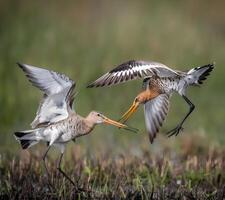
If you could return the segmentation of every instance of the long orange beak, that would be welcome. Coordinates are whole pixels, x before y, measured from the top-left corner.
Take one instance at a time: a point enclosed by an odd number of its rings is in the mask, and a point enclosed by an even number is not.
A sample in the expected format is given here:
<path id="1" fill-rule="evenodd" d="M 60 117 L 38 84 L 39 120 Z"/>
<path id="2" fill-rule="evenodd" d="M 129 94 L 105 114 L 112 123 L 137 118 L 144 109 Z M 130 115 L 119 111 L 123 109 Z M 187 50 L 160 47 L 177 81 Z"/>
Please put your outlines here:
<path id="1" fill-rule="evenodd" d="M 137 109 L 139 105 L 139 102 L 134 102 L 130 108 L 128 110 L 121 118 L 122 119 L 118 120 L 124 123 L 129 119 L 134 112 L 136 112 Z"/>
<path id="2" fill-rule="evenodd" d="M 110 124 L 116 126 L 120 128 L 126 128 L 127 126 L 123 124 L 116 121 L 112 120 L 108 118 L 104 118 L 104 123 Z"/>
<path id="3" fill-rule="evenodd" d="M 125 129 L 136 133 L 138 132 L 138 129 L 133 128 L 126 125 L 110 119 L 106 117 L 104 119 L 104 123 L 105 123 L 116 126 L 117 127 Z"/>

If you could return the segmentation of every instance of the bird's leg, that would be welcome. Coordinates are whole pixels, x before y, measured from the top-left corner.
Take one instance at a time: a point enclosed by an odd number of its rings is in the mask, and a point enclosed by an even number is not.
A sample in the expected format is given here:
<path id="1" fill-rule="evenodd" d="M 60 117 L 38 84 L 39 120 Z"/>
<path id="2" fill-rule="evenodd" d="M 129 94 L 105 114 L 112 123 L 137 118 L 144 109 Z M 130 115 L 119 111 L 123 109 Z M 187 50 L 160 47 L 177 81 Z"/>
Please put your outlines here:
<path id="1" fill-rule="evenodd" d="M 75 184 L 71 179 L 61 168 L 61 164 L 62 158 L 64 154 L 65 153 L 61 153 L 57 164 L 57 170 L 68 180 L 75 186 Z"/>
<path id="2" fill-rule="evenodd" d="M 44 167 L 47 174 L 47 176 L 50 188 L 53 188 L 53 186 L 50 180 L 50 174 L 47 167 L 46 162 L 46 158 L 49 151 L 51 147 L 51 145 L 49 145 L 47 149 L 42 158 L 42 159 L 44 163 Z"/>
<path id="3" fill-rule="evenodd" d="M 50 176 L 46 163 L 46 157 L 51 147 L 52 146 L 48 146 L 48 147 L 42 158 L 42 159 L 44 163 L 44 167 L 48 177 L 49 180 Z"/>
<path id="4" fill-rule="evenodd" d="M 184 118 L 175 128 L 168 132 L 167 131 L 168 137 L 171 137 L 173 135 L 177 136 L 182 129 L 183 131 L 183 127 L 182 126 L 185 121 L 192 112 L 194 110 L 195 106 L 186 96 L 182 95 L 182 96 L 189 106 L 190 107 L 188 112 Z"/>

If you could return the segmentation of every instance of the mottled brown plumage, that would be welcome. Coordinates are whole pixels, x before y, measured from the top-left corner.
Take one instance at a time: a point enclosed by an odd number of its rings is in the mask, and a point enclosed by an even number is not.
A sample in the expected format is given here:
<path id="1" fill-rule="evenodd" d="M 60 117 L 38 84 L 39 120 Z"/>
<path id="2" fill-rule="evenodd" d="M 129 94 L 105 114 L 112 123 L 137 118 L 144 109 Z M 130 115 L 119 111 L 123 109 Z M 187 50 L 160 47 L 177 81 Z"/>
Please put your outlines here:
<path id="1" fill-rule="evenodd" d="M 143 78 L 143 91 L 137 95 L 132 105 L 124 115 L 122 116 L 121 120 L 124 124 L 128 119 L 137 109 L 140 104 L 144 104 L 144 111 L 146 126 L 149 136 L 150 142 L 152 143 L 164 120 L 168 112 L 169 106 L 169 99 L 173 92 L 178 92 L 190 106 L 190 110 L 181 122 L 175 128 L 168 132 L 168 136 L 178 135 L 182 128 L 183 123 L 194 109 L 194 106 L 190 100 L 186 97 L 185 92 L 188 86 L 193 85 L 200 85 L 206 78 L 210 73 L 213 69 L 213 64 L 210 64 L 199 67 L 194 68 L 186 72 L 174 70 L 165 65 L 161 63 L 155 62 L 140 61 L 130 60 L 132 61 L 125 62 L 116 67 L 96 80 L 92 83 L 87 86 L 88 88 L 97 87 L 110 86 L 126 82 L 132 80 Z"/>

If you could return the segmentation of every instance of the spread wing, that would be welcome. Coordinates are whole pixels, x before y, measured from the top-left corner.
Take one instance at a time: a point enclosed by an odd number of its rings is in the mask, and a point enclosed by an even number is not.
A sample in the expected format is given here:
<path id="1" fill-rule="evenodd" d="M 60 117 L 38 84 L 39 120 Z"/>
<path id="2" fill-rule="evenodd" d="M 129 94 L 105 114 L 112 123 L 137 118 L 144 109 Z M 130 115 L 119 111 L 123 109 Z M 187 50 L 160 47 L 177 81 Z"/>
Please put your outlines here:
<path id="1" fill-rule="evenodd" d="M 70 79 L 66 76 L 62 74 L 44 69 L 24 64 L 19 64 L 18 62 L 19 67 L 23 70 L 31 83 L 38 88 L 44 92 L 43 100 L 41 101 L 35 118 L 31 125 L 33 129 L 34 128 L 42 126 L 48 124 L 54 123 L 67 118 L 72 107 L 74 94 L 75 82 Z"/>
<path id="2" fill-rule="evenodd" d="M 99 78 L 92 83 L 88 85 L 89 88 L 94 87 L 100 87 L 118 84 L 121 83 L 139 78 L 143 78 L 155 76 L 162 77 L 174 77 L 179 76 L 183 73 L 182 72 L 176 71 L 171 69 L 165 65 L 157 62 L 153 62 L 139 61 L 132 60 L 127 62 L 126 62 L 118 66 L 109 72 Z"/>
<path id="3" fill-rule="evenodd" d="M 149 101 L 144 104 L 144 113 L 146 126 L 149 136 L 150 142 L 153 143 L 154 139 L 155 138 L 157 133 L 162 125 L 163 121 L 164 121 L 169 109 L 169 95 L 167 94 L 162 94 L 157 97 Z"/>

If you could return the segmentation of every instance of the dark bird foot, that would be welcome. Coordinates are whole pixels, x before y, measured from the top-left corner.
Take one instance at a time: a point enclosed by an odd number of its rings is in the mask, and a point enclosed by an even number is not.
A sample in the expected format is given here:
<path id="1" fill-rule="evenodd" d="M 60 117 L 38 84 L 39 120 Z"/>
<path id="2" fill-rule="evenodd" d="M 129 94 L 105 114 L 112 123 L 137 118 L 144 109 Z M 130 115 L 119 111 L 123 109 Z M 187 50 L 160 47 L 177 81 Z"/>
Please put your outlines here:
<path id="1" fill-rule="evenodd" d="M 183 127 L 180 125 L 179 125 L 165 134 L 169 135 L 167 136 L 170 137 L 174 135 L 176 136 L 181 132 L 179 131 L 183 131 Z"/>

